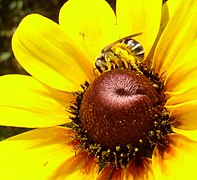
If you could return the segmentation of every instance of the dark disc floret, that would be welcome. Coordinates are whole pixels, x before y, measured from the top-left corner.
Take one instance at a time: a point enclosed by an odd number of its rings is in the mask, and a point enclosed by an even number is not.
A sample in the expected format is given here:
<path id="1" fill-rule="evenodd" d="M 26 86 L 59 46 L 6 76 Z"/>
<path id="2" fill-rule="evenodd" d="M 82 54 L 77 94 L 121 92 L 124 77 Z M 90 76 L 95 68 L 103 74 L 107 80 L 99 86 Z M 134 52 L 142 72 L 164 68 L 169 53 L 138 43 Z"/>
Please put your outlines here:
<path id="1" fill-rule="evenodd" d="M 139 72 L 134 71 L 127 69 L 117 69 L 115 70 L 106 72 L 97 78 L 88 88 L 83 97 L 80 112 L 83 127 L 87 132 L 88 137 L 97 143 L 101 144 L 101 146 L 108 148 L 113 149 L 117 146 L 125 146 L 130 143 L 134 144 L 139 143 L 139 139 L 144 139 L 147 132 L 153 129 L 155 117 L 161 113 L 161 109 L 157 107 L 163 101 L 162 96 L 159 95 L 153 87 L 153 83 Z"/>
<path id="2" fill-rule="evenodd" d="M 77 138 L 80 142 L 83 148 L 98 157 L 101 162 L 112 162 L 117 166 L 122 165 L 126 165 L 131 158 L 138 156 L 151 156 L 154 147 L 157 142 L 162 142 L 164 135 L 170 132 L 169 115 L 164 107 L 165 99 L 158 87 L 157 81 L 145 76 L 140 72 L 129 69 L 115 69 L 110 71 L 106 71 L 95 79 L 90 85 L 88 84 L 83 85 L 84 91 L 83 93 L 80 92 L 76 93 L 76 101 L 71 108 L 74 115 L 71 128 L 77 133 Z"/>

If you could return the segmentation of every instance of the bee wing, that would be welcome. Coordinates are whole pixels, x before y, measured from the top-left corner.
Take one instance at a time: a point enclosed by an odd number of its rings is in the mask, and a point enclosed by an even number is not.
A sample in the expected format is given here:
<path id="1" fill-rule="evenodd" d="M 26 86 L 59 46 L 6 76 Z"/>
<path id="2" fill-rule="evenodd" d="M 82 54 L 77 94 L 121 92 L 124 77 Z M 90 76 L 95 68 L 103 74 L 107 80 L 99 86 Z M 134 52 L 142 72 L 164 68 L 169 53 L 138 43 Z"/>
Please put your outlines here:
<path id="1" fill-rule="evenodd" d="M 142 34 L 142 32 L 138 33 L 136 33 L 122 38 L 104 47 L 101 52 L 104 53 L 110 50 L 115 44 L 120 43 L 124 40 L 131 39 L 136 36 L 138 36 Z"/>
<path id="2" fill-rule="evenodd" d="M 116 43 L 121 42 L 124 40 L 131 39 L 134 37 L 138 36 L 142 34 L 142 32 L 138 33 L 136 33 L 122 38 L 117 41 L 116 42 Z"/>

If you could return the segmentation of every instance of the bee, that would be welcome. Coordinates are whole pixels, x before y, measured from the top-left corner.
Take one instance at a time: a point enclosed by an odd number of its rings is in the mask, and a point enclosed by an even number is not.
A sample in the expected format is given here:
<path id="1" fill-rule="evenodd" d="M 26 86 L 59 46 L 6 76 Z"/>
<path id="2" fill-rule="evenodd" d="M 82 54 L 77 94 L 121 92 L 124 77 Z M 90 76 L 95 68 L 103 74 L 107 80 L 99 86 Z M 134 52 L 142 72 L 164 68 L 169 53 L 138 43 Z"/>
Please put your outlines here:
<path id="1" fill-rule="evenodd" d="M 102 49 L 99 57 L 96 58 L 96 60 L 95 65 L 97 70 L 101 73 L 103 73 L 105 71 L 117 68 L 128 68 L 130 67 L 140 72 L 141 72 L 138 67 L 139 64 L 143 61 L 144 57 L 144 50 L 141 44 L 132 37 L 134 37 L 143 34 L 141 33 L 137 33 L 120 39 L 110 44 Z"/>

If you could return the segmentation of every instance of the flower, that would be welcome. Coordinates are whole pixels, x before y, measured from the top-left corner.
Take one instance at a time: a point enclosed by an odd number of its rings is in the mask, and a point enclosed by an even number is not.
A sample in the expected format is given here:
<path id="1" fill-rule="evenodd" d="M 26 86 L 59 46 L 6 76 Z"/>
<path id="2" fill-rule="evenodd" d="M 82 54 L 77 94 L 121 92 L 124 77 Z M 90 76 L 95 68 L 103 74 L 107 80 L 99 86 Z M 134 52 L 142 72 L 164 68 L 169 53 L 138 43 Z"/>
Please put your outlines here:
<path id="1" fill-rule="evenodd" d="M 0 143 L 0 175 L 1 179 L 124 179 L 196 179 L 195 166 L 197 158 L 197 129 L 195 121 L 197 108 L 196 93 L 197 88 L 196 73 L 197 64 L 196 57 L 196 34 L 197 24 L 195 23 L 197 16 L 196 10 L 197 4 L 195 0 L 170 1 L 163 5 L 160 0 L 144 1 L 117 0 L 117 8 L 116 17 L 108 4 L 102 0 L 95 0 L 91 1 L 85 0 L 69 0 L 61 9 L 59 17 L 59 25 L 42 16 L 35 14 L 27 16 L 21 23 L 13 36 L 12 45 L 14 53 L 18 61 L 32 76 L 18 75 L 8 75 L 0 77 L 0 119 L 1 125 L 35 128 L 38 128 L 7 139 Z M 109 150 L 115 148 L 108 137 L 104 136 L 112 148 L 107 149 L 100 147 L 99 143 L 89 144 L 88 136 L 95 137 L 94 134 L 87 134 L 81 127 L 86 126 L 88 133 L 99 124 L 91 121 L 95 114 L 91 114 L 89 110 L 93 107 L 91 94 L 104 82 L 112 85 L 122 80 L 124 89 L 117 89 L 120 96 L 125 94 L 125 83 L 122 79 L 122 73 L 128 79 L 140 77 L 138 84 L 148 84 L 149 80 L 143 80 L 146 72 L 148 77 L 152 82 L 153 87 L 147 87 L 148 100 L 140 97 L 133 100 L 141 103 L 139 107 L 142 115 L 147 106 L 151 108 L 146 120 L 150 120 L 150 113 L 159 120 L 154 122 L 155 131 L 149 131 L 150 126 L 145 137 L 138 133 L 140 142 L 145 148 L 141 148 L 139 144 L 133 149 L 129 147 L 127 152 L 129 160 L 125 160 L 125 150 L 121 150 L 122 146 L 117 145 L 111 155 Z M 132 64 L 130 70 L 112 70 L 95 77 L 95 59 L 105 46 L 121 38 L 136 33 L 143 33 L 135 38 L 144 47 L 146 65 L 144 69 L 139 64 L 139 69 L 135 69 Z M 130 110 L 133 102 L 123 107 L 129 109 L 127 116 L 132 114 L 137 117 L 136 113 Z M 125 112 L 119 111 L 120 115 L 114 117 L 120 121 Z M 81 117 L 87 117 L 82 124 L 76 124 Z M 114 75 L 118 77 L 110 83 L 108 78 Z M 126 100 L 122 98 L 116 103 L 128 101 L 129 95 Z M 152 105 L 159 102 L 159 106 L 155 109 Z M 146 149 L 151 143 L 149 155 Z M 117 55 L 127 51 L 121 49 Z M 101 115 L 100 121 L 107 120 Z M 122 57 L 130 57 L 129 53 Z M 112 115 L 118 111 L 113 109 Z M 112 58 L 116 57 L 112 51 Z M 140 108 L 145 103 L 145 108 Z M 98 104 L 103 102 L 97 100 Z M 159 74 L 152 73 L 152 70 Z M 87 118 L 91 123 L 86 122 Z M 105 164 L 105 160 L 110 163 Z M 100 170 L 100 165 L 104 166 Z M 87 108 L 90 104 L 91 108 Z"/>

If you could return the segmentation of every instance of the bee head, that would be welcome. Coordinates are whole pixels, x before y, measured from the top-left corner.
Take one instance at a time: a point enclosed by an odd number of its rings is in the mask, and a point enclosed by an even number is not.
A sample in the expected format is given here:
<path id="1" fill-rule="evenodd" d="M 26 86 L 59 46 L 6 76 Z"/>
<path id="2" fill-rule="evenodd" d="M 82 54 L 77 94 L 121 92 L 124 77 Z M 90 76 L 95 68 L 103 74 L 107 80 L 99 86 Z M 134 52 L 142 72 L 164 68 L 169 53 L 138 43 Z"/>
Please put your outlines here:
<path id="1" fill-rule="evenodd" d="M 106 56 L 104 53 L 101 53 L 100 56 L 97 57 L 95 63 L 95 65 L 99 72 L 101 73 L 108 69 L 107 67 Z"/>

